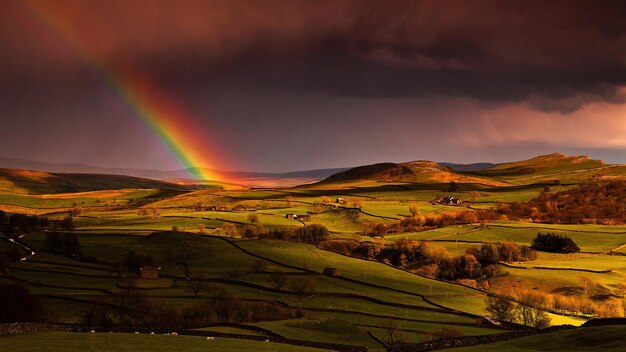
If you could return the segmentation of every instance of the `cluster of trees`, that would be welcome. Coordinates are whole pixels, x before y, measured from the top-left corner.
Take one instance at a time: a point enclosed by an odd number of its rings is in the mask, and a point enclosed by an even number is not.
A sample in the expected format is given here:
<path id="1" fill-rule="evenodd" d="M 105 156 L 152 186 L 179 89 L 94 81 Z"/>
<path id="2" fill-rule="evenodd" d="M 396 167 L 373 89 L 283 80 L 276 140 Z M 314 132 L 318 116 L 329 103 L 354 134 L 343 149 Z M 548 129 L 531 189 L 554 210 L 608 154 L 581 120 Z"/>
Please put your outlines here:
<path id="1" fill-rule="evenodd" d="M 296 228 L 274 229 L 268 229 L 261 224 L 255 223 L 248 224 L 244 226 L 239 231 L 234 224 L 226 223 L 219 228 L 226 235 L 232 237 L 236 236 L 240 233 L 243 238 L 254 238 L 273 239 L 302 242 L 317 245 L 327 239 L 330 234 L 328 228 L 320 224 L 311 224 L 301 227 Z"/>
<path id="2" fill-rule="evenodd" d="M 23 234 L 29 234 L 38 233 L 45 230 L 50 231 L 55 231 L 72 232 L 75 228 L 72 217 L 68 217 L 58 220 L 50 220 L 44 216 L 21 214 L 14 214 L 8 215 L 4 211 L 0 211 L 0 232 L 9 238 L 13 238 Z"/>
<path id="3" fill-rule="evenodd" d="M 277 271 L 270 274 L 270 281 L 274 289 L 281 290 L 289 290 L 294 292 L 299 296 L 303 297 L 313 295 L 316 291 L 316 286 L 314 281 L 310 277 L 306 276 L 297 276 L 291 277 L 280 271 Z"/>
<path id="4" fill-rule="evenodd" d="M 47 234 L 45 245 L 49 250 L 66 254 L 72 256 L 80 255 L 80 248 L 77 241 L 72 240 L 72 234 L 67 232 L 74 230 L 74 225 L 71 217 L 58 220 L 49 221 L 46 217 L 42 217 L 34 215 L 18 214 L 8 214 L 0 210 L 0 233 L 9 238 L 16 238 L 25 234 L 29 234 L 40 233 L 44 231 L 54 231 Z M 25 255 L 20 249 L 14 247 L 0 251 L 0 275 L 8 273 L 9 264 L 19 260 Z M 60 233 L 56 231 L 65 231 L 68 233 Z"/>
<path id="5" fill-rule="evenodd" d="M 602 183 L 589 183 L 564 191 L 556 193 L 544 192 L 536 198 L 527 202 L 499 203 L 495 209 L 475 211 L 449 212 L 421 215 L 415 206 L 409 208 L 411 216 L 390 224 L 378 223 L 363 223 L 363 234 L 370 236 L 382 236 L 393 233 L 416 232 L 458 224 L 466 224 L 504 219 L 550 223 L 583 224 L 593 223 L 600 224 L 622 224 L 626 222 L 626 181 L 613 181 Z"/>
<path id="6" fill-rule="evenodd" d="M 415 232 L 428 230 L 458 224 L 467 224 L 479 222 L 484 219 L 479 217 L 480 213 L 475 211 L 451 212 L 447 212 L 436 214 L 431 214 L 421 215 L 418 210 L 410 207 L 409 210 L 412 215 L 399 221 L 388 224 L 380 223 L 373 223 L 369 222 L 363 224 L 363 233 L 368 236 L 384 236 L 387 234 L 396 233 Z"/>
<path id="7" fill-rule="evenodd" d="M 568 237 L 550 233 L 546 234 L 538 233 L 536 237 L 532 241 L 532 248 L 536 250 L 541 251 L 556 253 L 573 253 L 578 252 L 581 250 L 572 239 Z"/>
<path id="8" fill-rule="evenodd" d="M 242 323 L 246 322 L 279 320 L 302 317 L 303 315 L 301 311 L 282 306 L 275 302 L 246 301 L 239 298 L 232 292 L 222 288 L 210 285 L 202 285 L 197 295 L 203 298 L 200 303 L 182 308 L 160 301 L 156 301 L 143 294 L 137 289 L 133 280 L 127 279 L 120 283 L 121 289 L 119 294 L 112 298 L 87 311 L 83 317 L 84 324 L 91 327 L 108 327 L 116 325 L 125 326 L 176 329 L 204 327 L 213 323 L 226 322 L 233 322 Z"/>
<path id="9" fill-rule="evenodd" d="M 60 232 L 50 232 L 46 234 L 44 245 L 45 249 L 52 252 L 59 253 L 72 257 L 77 258 L 82 256 L 81 252 L 81 248 L 79 243 L 78 238 L 74 233 L 68 232 L 64 233 Z"/>
<path id="10" fill-rule="evenodd" d="M 312 224 L 297 228 L 294 233 L 294 240 L 312 244 L 317 245 L 321 242 L 327 239 L 330 234 L 329 230 L 323 225 L 319 224 Z"/>
<path id="11" fill-rule="evenodd" d="M 22 214 L 13 214 L 9 215 L 3 211 L 0 211 L 0 232 L 9 238 L 13 238 L 23 234 L 37 233 L 44 230 L 55 231 L 63 231 L 70 232 L 74 230 L 73 218 L 69 217 L 59 220 L 50 220 L 46 217 L 42 216 Z"/>
<path id="12" fill-rule="evenodd" d="M 493 211 L 497 215 L 503 215 L 512 220 L 529 220 L 535 222 L 573 224 L 622 224 L 626 222 L 626 181 L 610 181 L 612 182 L 589 183 L 556 193 L 544 192 L 536 198 L 525 202 L 516 202 L 509 204 L 503 204 Z"/>
<path id="13" fill-rule="evenodd" d="M 500 261 L 510 262 L 517 261 L 530 261 L 536 259 L 536 252 L 527 246 L 520 245 L 510 242 L 503 243 L 483 243 L 480 248 L 472 247 L 467 249 L 465 254 L 457 257 L 448 257 L 445 248 L 435 248 L 427 252 L 426 260 L 420 262 L 417 271 L 420 275 L 451 281 L 458 281 L 463 284 L 474 287 L 478 286 L 476 280 L 491 277 L 498 273 L 498 268 L 494 265 Z"/>
<path id="14" fill-rule="evenodd" d="M 251 217 L 250 224 L 245 225 L 239 230 L 236 225 L 226 222 L 220 227 L 220 231 L 227 237 L 235 237 L 239 235 L 244 238 L 259 238 L 268 236 L 269 230 L 263 225 L 258 223 L 258 218 L 252 219 Z M 250 214 L 253 215 L 257 216 L 254 214 Z"/>
<path id="15" fill-rule="evenodd" d="M 563 294 L 542 292 L 531 288 L 518 287 L 501 290 L 501 294 L 510 297 L 524 305 L 536 309 L 553 311 L 564 314 L 580 314 L 593 315 L 606 318 L 613 317 L 625 317 L 625 302 L 620 299 L 615 297 L 611 297 L 601 301 L 593 300 L 582 294 L 576 295 L 567 295 Z M 601 287 L 588 277 L 580 277 L 580 292 L 589 294 L 602 292 L 606 296 L 610 296 L 608 289 Z M 623 283 L 624 289 L 626 291 L 626 283 Z"/>
<path id="16" fill-rule="evenodd" d="M 470 247 L 465 254 L 457 257 L 450 257 L 446 249 L 442 247 L 432 247 L 428 241 L 418 240 L 399 239 L 392 246 L 385 246 L 383 239 L 378 236 L 372 243 L 338 239 L 321 241 L 319 247 L 345 255 L 378 260 L 398 267 L 410 269 L 424 276 L 452 281 L 459 280 L 470 280 L 462 282 L 476 287 L 476 282 L 471 280 L 493 276 L 499 271 L 495 265 L 498 261 L 514 262 L 536 260 L 536 252 L 528 246 L 515 244 L 511 242 L 497 243 L 483 243 L 480 248 Z"/>
<path id="17" fill-rule="evenodd" d="M 147 208 L 139 208 L 137 211 L 137 215 L 140 216 L 150 216 L 153 218 L 159 218 L 161 214 L 160 213 L 160 209 L 154 204 Z"/>
<path id="18" fill-rule="evenodd" d="M 536 328 L 545 328 L 549 326 L 551 320 L 548 314 L 544 311 L 522 303 L 516 305 L 504 297 L 498 296 L 499 297 L 489 296 L 486 300 L 486 309 L 490 316 L 499 321 L 504 322 L 518 322 L 524 325 Z"/>

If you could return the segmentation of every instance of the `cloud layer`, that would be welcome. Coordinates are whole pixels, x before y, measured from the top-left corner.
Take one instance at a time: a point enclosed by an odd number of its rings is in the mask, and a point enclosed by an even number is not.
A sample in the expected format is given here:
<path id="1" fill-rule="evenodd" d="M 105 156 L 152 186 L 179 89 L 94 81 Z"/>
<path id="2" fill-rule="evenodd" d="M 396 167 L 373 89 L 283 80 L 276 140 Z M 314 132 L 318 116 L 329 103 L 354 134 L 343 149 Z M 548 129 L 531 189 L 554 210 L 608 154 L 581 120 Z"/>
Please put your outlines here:
<path id="1" fill-rule="evenodd" d="M 36 10 L 51 14 L 73 30 L 99 61 L 122 67 L 138 67 L 150 73 L 223 137 L 222 144 L 240 153 L 241 165 L 262 168 L 286 148 L 246 130 L 251 127 L 273 141 L 284 140 L 295 145 L 288 149 L 304 153 L 320 135 L 333 136 L 329 144 L 346 150 L 330 162 L 321 147 L 316 167 L 368 162 L 363 157 L 351 162 L 352 145 L 367 149 L 371 159 L 418 158 L 417 151 L 404 153 L 399 150 L 420 150 L 443 134 L 453 135 L 456 141 L 447 145 L 446 151 L 430 152 L 429 158 L 468 159 L 464 148 L 471 146 L 484 153 L 490 145 L 510 146 L 509 151 L 534 143 L 549 148 L 625 150 L 626 53 L 625 1 L 375 1 L 285 1 L 125 0 L 97 1 L 67 0 L 22 2 L 6 1 L 0 14 L 0 96 L 9 103 L 0 108 L 0 118 L 41 121 L 41 113 L 68 127 L 80 110 L 81 117 L 96 124 L 119 113 L 108 107 L 106 94 L 94 86 L 92 68 L 72 47 L 43 24 Z M 391 141 L 372 149 L 360 141 L 373 131 Z M 300 137 L 292 140 L 286 123 L 297 124 L 302 129 Z M 288 169 L 307 167 L 282 160 L 275 168 Z M 30 151 L 18 151 L 26 156 L 51 143 L 44 142 Z M 21 149 L 5 141 L 0 146 L 10 151 Z M 337 128 L 352 129 L 347 135 L 337 136 Z"/>

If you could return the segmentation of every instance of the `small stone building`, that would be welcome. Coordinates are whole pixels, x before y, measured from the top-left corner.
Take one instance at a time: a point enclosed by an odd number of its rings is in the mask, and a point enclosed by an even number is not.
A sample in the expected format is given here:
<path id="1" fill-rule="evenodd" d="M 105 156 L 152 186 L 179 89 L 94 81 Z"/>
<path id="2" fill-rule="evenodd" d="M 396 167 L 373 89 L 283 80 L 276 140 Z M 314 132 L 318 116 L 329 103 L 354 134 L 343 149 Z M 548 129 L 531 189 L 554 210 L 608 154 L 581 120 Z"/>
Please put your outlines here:
<path id="1" fill-rule="evenodd" d="M 286 214 L 286 218 L 292 220 L 306 221 L 310 221 L 311 220 L 311 216 L 307 214 L 303 214 L 299 215 L 290 213 L 291 214 Z"/>
<path id="2" fill-rule="evenodd" d="M 158 279 L 159 277 L 159 272 L 158 274 L 159 268 L 157 267 L 153 267 L 145 266 L 140 268 L 140 278 L 143 279 Z"/>
<path id="3" fill-rule="evenodd" d="M 335 277 L 340 276 L 341 274 L 340 270 L 338 268 L 328 267 L 323 270 L 324 275 Z"/>
<path id="4" fill-rule="evenodd" d="M 444 196 L 439 202 L 440 204 L 451 205 L 462 205 L 462 203 L 463 203 L 461 199 L 455 198 L 452 196 Z"/>
<path id="5" fill-rule="evenodd" d="M 501 323 L 498 321 L 489 316 L 482 316 L 477 318 L 476 319 L 476 323 L 477 325 L 486 326 L 501 326 Z"/>

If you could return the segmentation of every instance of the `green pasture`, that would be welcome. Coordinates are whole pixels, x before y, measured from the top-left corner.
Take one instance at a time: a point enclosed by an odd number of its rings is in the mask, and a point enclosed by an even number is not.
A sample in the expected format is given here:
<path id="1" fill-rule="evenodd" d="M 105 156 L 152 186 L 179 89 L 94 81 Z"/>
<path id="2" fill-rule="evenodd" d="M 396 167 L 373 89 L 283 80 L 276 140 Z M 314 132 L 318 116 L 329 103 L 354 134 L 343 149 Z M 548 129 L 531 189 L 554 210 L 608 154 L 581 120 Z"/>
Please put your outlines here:
<path id="1" fill-rule="evenodd" d="M 556 332 L 540 334 L 502 342 L 495 343 L 462 348 L 446 349 L 446 351 L 455 352 L 497 352 L 501 351 L 520 352 L 538 352 L 567 351 L 576 352 L 599 351 L 623 351 L 626 344 L 626 326 L 601 326 L 567 330 Z"/>
<path id="2" fill-rule="evenodd" d="M 176 351 L 187 351 L 191 352 L 210 351 L 245 352 L 250 351 L 286 352 L 296 351 L 326 351 L 318 349 L 269 342 L 224 338 L 217 337 L 213 340 L 208 340 L 204 337 L 188 336 L 172 336 L 141 334 L 104 333 L 31 333 L 0 337 L 0 350 L 7 352 L 36 351 L 40 352 L 57 351 L 62 347 L 62 351 L 89 351 L 110 352 L 161 351 L 165 352 Z"/>

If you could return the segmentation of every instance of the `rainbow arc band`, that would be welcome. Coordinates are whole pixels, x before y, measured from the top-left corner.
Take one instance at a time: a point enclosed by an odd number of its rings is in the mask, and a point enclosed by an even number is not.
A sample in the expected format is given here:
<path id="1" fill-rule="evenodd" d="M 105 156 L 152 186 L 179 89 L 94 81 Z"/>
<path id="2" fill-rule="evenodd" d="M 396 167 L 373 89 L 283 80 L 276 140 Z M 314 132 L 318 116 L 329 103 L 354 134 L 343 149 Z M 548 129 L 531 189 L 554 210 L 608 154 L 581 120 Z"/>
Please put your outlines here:
<path id="1" fill-rule="evenodd" d="M 184 169 L 188 170 L 190 177 L 198 180 L 227 181 L 223 176 L 211 170 L 215 168 L 214 148 L 210 145 L 212 133 L 208 133 L 198 122 L 198 118 L 191 115 L 184 107 L 147 75 L 141 73 L 137 70 L 123 70 L 103 61 L 90 42 L 65 19 L 59 8 L 53 8 L 49 2 L 42 1 L 26 0 L 25 2 L 31 10 L 87 63 L 108 87 L 133 113 L 180 165 Z"/>

